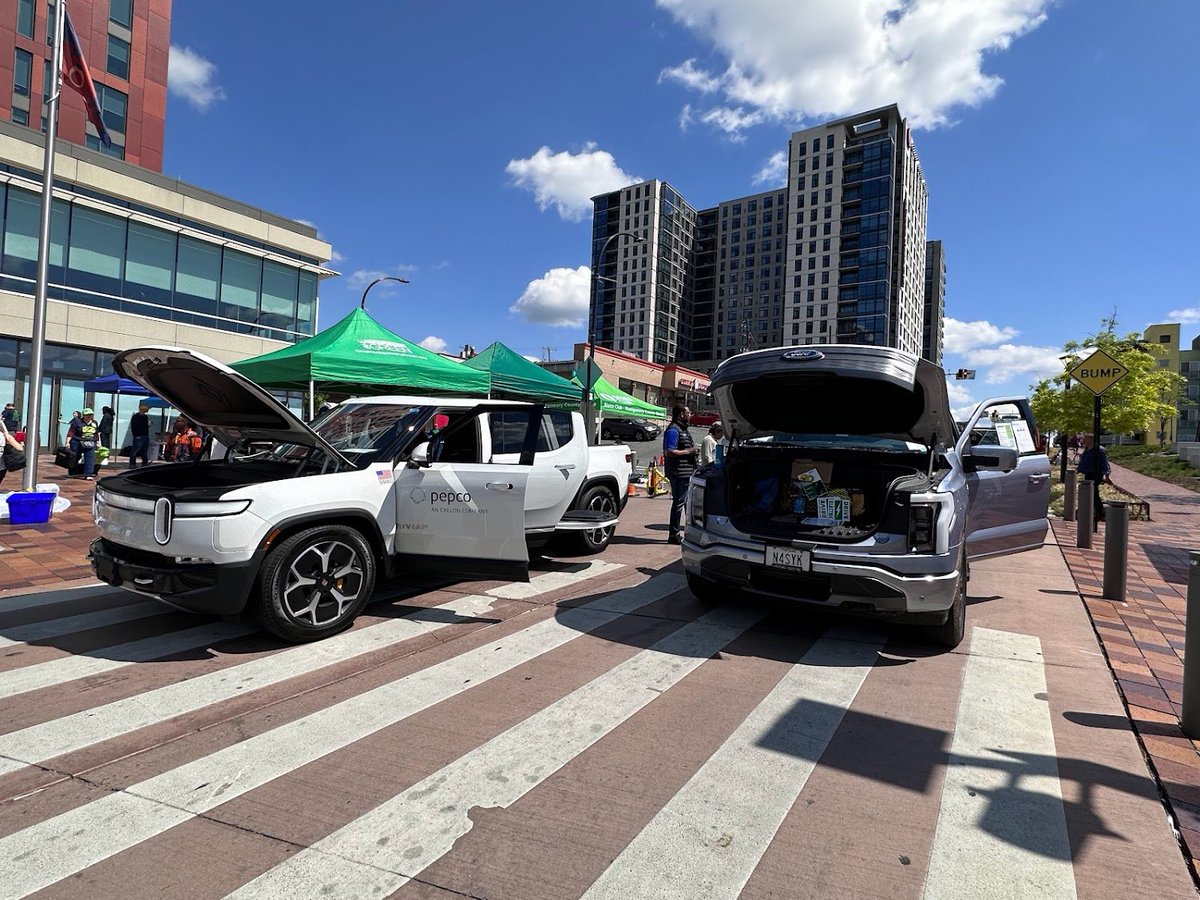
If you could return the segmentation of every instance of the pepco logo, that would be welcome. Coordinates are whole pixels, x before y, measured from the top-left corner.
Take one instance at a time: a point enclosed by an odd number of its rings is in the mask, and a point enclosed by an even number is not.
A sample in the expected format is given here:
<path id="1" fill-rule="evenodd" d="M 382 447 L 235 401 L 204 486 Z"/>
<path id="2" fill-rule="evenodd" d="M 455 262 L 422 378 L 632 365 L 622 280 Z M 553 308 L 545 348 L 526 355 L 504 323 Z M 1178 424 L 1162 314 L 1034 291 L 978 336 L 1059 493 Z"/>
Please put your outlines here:
<path id="1" fill-rule="evenodd" d="M 456 492 L 447 490 L 445 491 L 430 491 L 429 498 L 431 504 L 438 503 L 448 504 L 452 503 L 465 504 L 470 504 L 472 500 L 470 492 Z"/>
<path id="2" fill-rule="evenodd" d="M 423 503 L 428 498 L 425 490 L 419 487 L 411 490 L 410 496 L 413 501 L 417 503 Z"/>

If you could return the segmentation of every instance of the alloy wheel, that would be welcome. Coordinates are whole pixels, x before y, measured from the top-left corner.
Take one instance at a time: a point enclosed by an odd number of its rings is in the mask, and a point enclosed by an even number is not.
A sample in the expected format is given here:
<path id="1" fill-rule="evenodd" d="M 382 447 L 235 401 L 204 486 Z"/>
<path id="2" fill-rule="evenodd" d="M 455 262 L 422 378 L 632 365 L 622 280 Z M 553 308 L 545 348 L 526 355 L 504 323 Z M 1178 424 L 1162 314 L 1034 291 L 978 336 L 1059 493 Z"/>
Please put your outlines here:
<path id="1" fill-rule="evenodd" d="M 360 595 L 364 585 L 363 563 L 355 549 L 342 541 L 328 540 L 311 544 L 298 554 L 288 569 L 282 595 L 282 607 L 289 617 L 306 626 L 320 627 L 335 623 Z"/>

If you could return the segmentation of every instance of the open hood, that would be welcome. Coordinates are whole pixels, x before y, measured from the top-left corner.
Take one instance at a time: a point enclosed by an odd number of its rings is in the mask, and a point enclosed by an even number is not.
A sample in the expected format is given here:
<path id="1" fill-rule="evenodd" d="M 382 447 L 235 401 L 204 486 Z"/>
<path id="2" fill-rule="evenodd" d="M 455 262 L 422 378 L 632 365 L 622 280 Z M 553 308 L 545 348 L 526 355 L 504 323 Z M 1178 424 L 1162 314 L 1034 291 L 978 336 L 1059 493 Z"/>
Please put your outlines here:
<path id="1" fill-rule="evenodd" d="M 144 347 L 121 351 L 114 356 L 113 367 L 119 375 L 137 382 L 178 409 L 189 419 L 208 428 L 224 444 L 231 446 L 243 440 L 283 442 L 320 447 L 334 458 L 352 466 L 348 460 L 264 389 L 232 369 L 202 354 L 187 349 L 168 347 Z"/>
<path id="2" fill-rule="evenodd" d="M 821 345 L 756 351 L 729 358 L 714 371 L 710 390 L 716 401 L 727 433 L 740 439 L 775 434 L 825 434 L 871 436 L 916 442 L 932 449 L 937 443 L 952 444 L 956 430 L 949 406 L 944 371 L 931 363 L 895 349 L 855 345 Z"/>

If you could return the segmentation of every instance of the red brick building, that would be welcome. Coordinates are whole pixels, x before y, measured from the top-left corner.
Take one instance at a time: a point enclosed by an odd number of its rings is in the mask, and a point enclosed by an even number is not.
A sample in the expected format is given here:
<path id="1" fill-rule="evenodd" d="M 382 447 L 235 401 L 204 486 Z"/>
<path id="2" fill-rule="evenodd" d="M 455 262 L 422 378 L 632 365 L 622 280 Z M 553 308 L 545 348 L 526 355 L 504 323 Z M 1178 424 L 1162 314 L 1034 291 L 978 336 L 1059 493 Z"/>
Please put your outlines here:
<path id="1" fill-rule="evenodd" d="M 158 173 L 162 171 L 170 34 L 171 0 L 67 0 L 67 6 L 97 90 L 113 147 L 104 149 L 93 126 L 87 120 L 81 96 L 68 88 L 61 95 L 58 138 L 104 152 Z M 52 30 L 57 3 L 44 0 L 5 0 L 0 6 L 0 118 L 43 132 L 44 100 L 48 93 Z"/>

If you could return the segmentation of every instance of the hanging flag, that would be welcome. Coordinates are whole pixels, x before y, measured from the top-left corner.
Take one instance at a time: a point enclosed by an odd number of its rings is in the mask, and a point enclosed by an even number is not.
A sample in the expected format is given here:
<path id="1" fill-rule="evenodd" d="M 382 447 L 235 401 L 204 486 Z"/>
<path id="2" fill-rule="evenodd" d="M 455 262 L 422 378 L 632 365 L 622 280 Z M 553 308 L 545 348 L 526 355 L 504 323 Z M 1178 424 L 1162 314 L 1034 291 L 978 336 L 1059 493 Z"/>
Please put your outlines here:
<path id="1" fill-rule="evenodd" d="M 111 140 L 104 123 L 96 89 L 91 76 L 69 14 L 65 17 L 65 45 L 63 49 L 62 75 L 64 82 L 83 97 L 88 118 L 96 128 L 102 143 L 105 147 L 111 147 Z"/>

